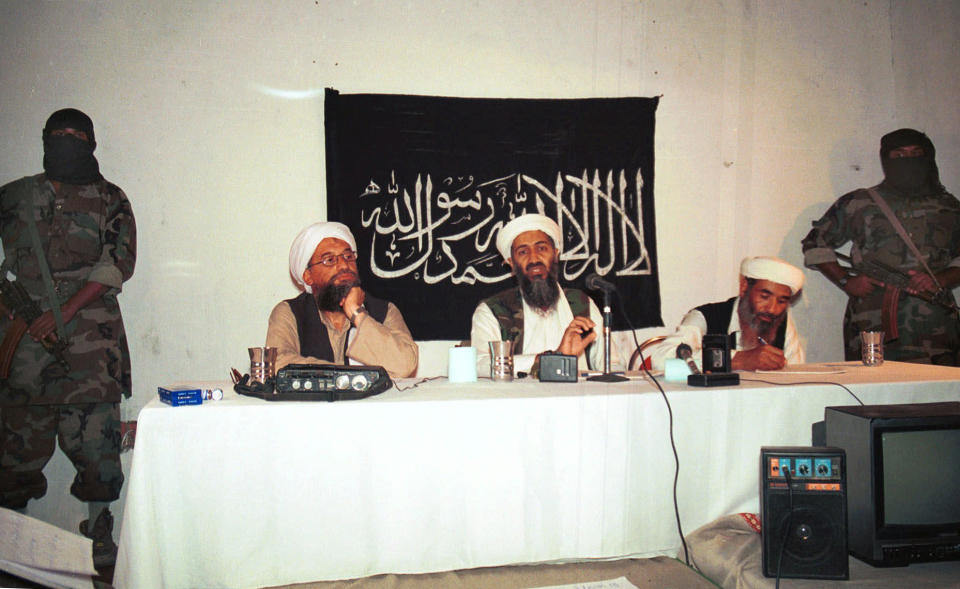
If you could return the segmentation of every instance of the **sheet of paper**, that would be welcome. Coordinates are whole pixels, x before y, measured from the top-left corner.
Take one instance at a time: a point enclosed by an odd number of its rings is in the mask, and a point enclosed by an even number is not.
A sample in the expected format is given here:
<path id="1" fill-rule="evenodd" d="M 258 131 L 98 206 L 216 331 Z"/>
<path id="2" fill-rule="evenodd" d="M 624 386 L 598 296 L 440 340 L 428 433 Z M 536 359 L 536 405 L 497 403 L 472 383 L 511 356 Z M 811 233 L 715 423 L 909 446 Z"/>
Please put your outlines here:
<path id="1" fill-rule="evenodd" d="M 91 575 L 65 573 L 42 570 L 0 559 L 0 569 L 19 577 L 54 589 L 94 589 L 94 584 Z"/>
<path id="2" fill-rule="evenodd" d="M 847 371 L 835 368 L 818 368 L 792 369 L 788 367 L 787 368 L 776 370 L 756 370 L 755 374 L 790 374 L 813 375 L 844 374 Z"/>
<path id="3" fill-rule="evenodd" d="M 92 587 L 92 581 L 90 577 L 97 574 L 92 561 L 92 540 L 83 536 L 69 532 L 47 523 L 12 510 L 0 508 L 0 568 L 42 584 L 67 587 Z"/>
<path id="4" fill-rule="evenodd" d="M 620 578 L 598 581 L 577 583 L 544 587 L 540 587 L 536 589 L 638 589 L 636 585 L 632 584 L 626 577 L 618 577 Z"/>

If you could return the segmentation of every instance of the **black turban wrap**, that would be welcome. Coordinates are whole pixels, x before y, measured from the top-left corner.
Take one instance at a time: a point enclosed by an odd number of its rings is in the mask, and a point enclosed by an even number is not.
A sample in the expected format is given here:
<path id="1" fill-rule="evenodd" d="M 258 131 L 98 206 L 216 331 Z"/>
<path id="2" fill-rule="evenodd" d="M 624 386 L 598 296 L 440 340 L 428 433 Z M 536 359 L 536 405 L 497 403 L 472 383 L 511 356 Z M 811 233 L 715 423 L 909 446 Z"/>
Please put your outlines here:
<path id="1" fill-rule="evenodd" d="M 880 155 L 885 178 L 885 184 L 896 191 L 908 196 L 916 196 L 930 194 L 944 190 L 940 182 L 938 169 L 935 162 L 935 149 L 930 139 L 920 131 L 905 128 L 889 133 L 881 138 Z M 890 158 L 890 151 L 907 146 L 920 146 L 923 151 L 923 156 L 911 157 Z"/>
<path id="2" fill-rule="evenodd" d="M 84 113 L 76 109 L 68 108 L 54 112 L 47 120 L 42 135 L 44 150 L 43 166 L 48 178 L 70 184 L 88 184 L 101 179 L 98 163 L 93 155 L 96 145 L 92 120 Z M 86 133 L 87 141 L 71 134 L 53 135 L 54 131 L 69 128 Z"/>

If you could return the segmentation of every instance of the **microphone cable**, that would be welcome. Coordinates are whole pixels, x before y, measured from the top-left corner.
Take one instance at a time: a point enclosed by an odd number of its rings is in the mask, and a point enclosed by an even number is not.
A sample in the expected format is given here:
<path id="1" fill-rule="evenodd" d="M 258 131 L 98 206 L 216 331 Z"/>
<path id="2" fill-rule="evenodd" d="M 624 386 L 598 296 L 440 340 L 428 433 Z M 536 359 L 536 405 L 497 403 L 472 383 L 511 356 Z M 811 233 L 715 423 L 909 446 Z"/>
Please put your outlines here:
<path id="1" fill-rule="evenodd" d="M 418 380 L 411 385 L 405 387 L 401 387 L 398 383 L 394 382 L 394 386 L 397 391 L 405 391 L 413 389 L 426 382 L 443 378 L 447 378 L 441 375 L 437 375 L 439 376 L 424 377 Z"/>
<path id="2" fill-rule="evenodd" d="M 760 379 L 742 378 L 741 376 L 741 381 L 751 382 L 755 382 L 779 386 L 810 385 L 830 385 L 837 386 L 843 389 L 858 402 L 862 407 L 866 404 L 849 388 L 841 383 L 829 381 L 803 381 L 787 383 L 781 383 Z"/>
<path id="3" fill-rule="evenodd" d="M 781 576 L 781 569 L 783 554 L 786 550 L 787 542 L 788 544 L 790 530 L 792 526 L 794 513 L 794 507 L 791 476 L 789 467 L 782 470 L 785 478 L 788 492 L 789 504 L 789 513 L 786 525 L 783 532 L 780 549 L 777 560 L 777 567 L 775 588 L 779 589 L 779 585 Z"/>
<path id="4" fill-rule="evenodd" d="M 655 385 L 659 391 L 667 407 L 669 419 L 669 438 L 675 464 L 672 491 L 672 495 L 676 525 L 681 541 L 684 554 L 684 562 L 689 568 L 690 564 L 690 557 L 681 522 L 678 505 L 677 492 L 680 463 L 674 435 L 674 421 L 672 408 L 665 392 L 661 385 L 646 366 L 646 360 L 640 348 L 640 344 L 635 329 L 625 311 L 619 293 L 615 293 L 619 303 L 620 312 L 630 329 L 636 348 L 639 352 L 640 366 L 647 376 Z"/>

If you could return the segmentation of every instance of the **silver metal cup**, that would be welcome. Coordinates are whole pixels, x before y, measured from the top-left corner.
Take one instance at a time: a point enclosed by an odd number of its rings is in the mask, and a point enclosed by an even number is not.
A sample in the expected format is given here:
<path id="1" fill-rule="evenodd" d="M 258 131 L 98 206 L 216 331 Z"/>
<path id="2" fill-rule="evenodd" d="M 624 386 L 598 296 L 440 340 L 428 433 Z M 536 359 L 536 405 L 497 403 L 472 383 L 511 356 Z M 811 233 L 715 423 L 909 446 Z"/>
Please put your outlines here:
<path id="1" fill-rule="evenodd" d="M 250 375 L 252 380 L 257 382 L 264 383 L 269 379 L 275 377 L 275 368 L 277 353 L 277 348 L 273 347 L 252 347 L 248 349 L 250 357 Z"/>
<path id="2" fill-rule="evenodd" d="M 860 331 L 861 341 L 861 355 L 862 363 L 866 366 L 878 366 L 882 364 L 884 360 L 883 342 L 884 338 L 884 332 L 880 331 Z"/>
<path id="3" fill-rule="evenodd" d="M 491 379 L 495 381 L 508 382 L 513 380 L 513 372 L 514 366 L 511 339 L 504 341 L 493 341 L 489 342 L 490 352 Z"/>

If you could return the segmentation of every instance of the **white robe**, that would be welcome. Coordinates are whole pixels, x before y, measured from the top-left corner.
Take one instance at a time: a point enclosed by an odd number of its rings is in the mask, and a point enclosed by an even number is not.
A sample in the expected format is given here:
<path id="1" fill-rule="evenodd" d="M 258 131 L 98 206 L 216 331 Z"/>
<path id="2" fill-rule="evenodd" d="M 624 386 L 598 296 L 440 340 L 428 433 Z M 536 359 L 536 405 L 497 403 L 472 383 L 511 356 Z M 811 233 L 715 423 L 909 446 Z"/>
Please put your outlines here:
<path id="1" fill-rule="evenodd" d="M 534 310 L 523 299 L 523 350 L 514 350 L 514 373 L 523 372 L 529 373 L 538 353 L 556 350 L 560 343 L 564 332 L 574 318 L 566 297 L 561 294 L 555 307 L 545 315 Z M 478 377 L 490 377 L 490 352 L 488 342 L 501 340 L 500 323 L 487 304 L 481 302 L 472 316 L 471 345 L 477 349 L 477 363 Z M 602 371 L 604 367 L 603 342 L 603 322 L 601 313 L 594 302 L 590 299 L 590 317 L 595 325 L 594 330 L 598 337 L 588 350 L 590 357 L 590 369 Z M 588 369 L 586 354 L 581 354 L 578 360 L 578 368 L 581 372 Z M 611 353 L 611 358 L 617 358 L 616 353 Z"/>
<path id="2" fill-rule="evenodd" d="M 692 309 L 684 317 L 674 333 L 647 351 L 646 356 L 650 358 L 652 368 L 656 370 L 662 370 L 666 359 L 676 357 L 676 348 L 682 343 L 688 344 L 692 350 L 692 358 L 701 366 L 702 339 L 707 330 L 707 324 L 706 319 L 702 313 L 696 309 Z M 788 365 L 805 363 L 805 352 L 795 324 L 788 309 L 786 321 L 785 345 L 783 351 Z M 728 334 L 737 333 L 737 349 L 731 352 L 731 357 L 735 355 L 737 350 L 742 350 L 738 309 L 740 300 L 738 296 L 734 301 L 731 317 L 727 330 Z"/>

